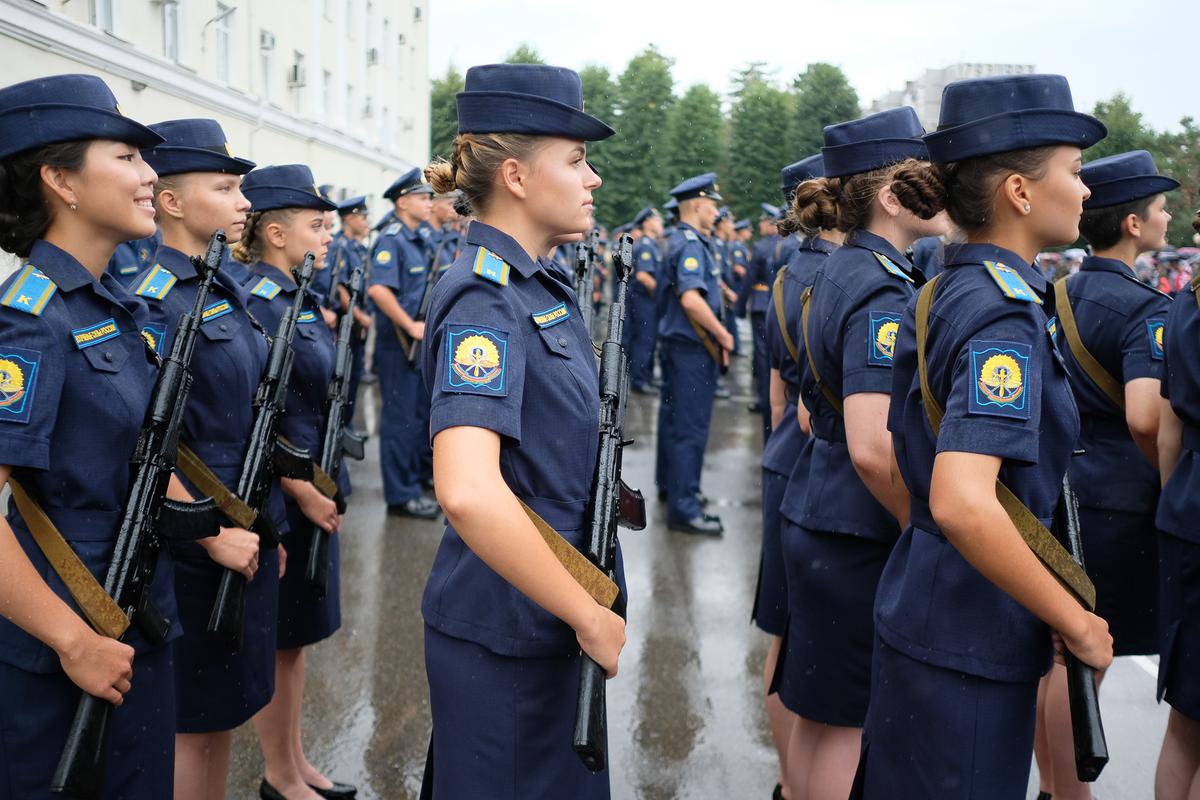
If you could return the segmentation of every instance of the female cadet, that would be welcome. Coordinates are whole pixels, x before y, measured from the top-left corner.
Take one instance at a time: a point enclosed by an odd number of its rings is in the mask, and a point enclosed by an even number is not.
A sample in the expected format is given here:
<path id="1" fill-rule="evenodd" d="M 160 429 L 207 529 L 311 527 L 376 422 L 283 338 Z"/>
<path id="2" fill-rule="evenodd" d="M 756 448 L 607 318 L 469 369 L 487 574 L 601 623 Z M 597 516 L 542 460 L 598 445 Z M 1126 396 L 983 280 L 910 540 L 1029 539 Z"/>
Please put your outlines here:
<path id="1" fill-rule="evenodd" d="M 1116 656 L 1158 653 L 1158 563 L 1154 517 L 1159 495 L 1157 444 L 1163 330 L 1171 299 L 1137 279 L 1132 268 L 1138 253 L 1164 248 L 1169 215 L 1164 193 L 1178 187 L 1177 181 L 1159 175 L 1149 152 L 1137 151 L 1103 158 L 1084 165 L 1081 178 L 1092 194 L 1085 202 L 1079 230 L 1094 250 L 1074 276 L 1056 282 L 1057 342 L 1066 363 L 1072 389 L 1081 417 L 1080 453 L 1070 461 L 1069 473 L 1078 501 L 1086 568 L 1097 589 L 1097 613 L 1109 623 Z M 1051 763 L 1044 766 L 1054 799 L 1063 800 L 1089 799 L 1090 788 L 1076 779 L 1065 667 L 1056 664 L 1049 675 L 1042 720 L 1046 723 Z"/>
<path id="2" fill-rule="evenodd" d="M 17 494 L 0 529 L 0 713 L 0 783 L 9 797 L 45 798 L 82 690 L 118 706 L 112 717 L 103 798 L 163 798 L 172 794 L 174 699 L 169 645 L 147 642 L 135 625 L 120 643 L 92 631 L 71 596 L 92 581 L 68 570 L 60 577 L 35 539 L 62 537 L 94 577 L 104 580 L 129 486 L 128 458 L 134 449 L 158 370 L 141 334 L 146 309 L 104 270 L 118 243 L 146 237 L 154 231 L 153 187 L 156 176 L 138 151 L 161 142 L 161 136 L 122 115 L 108 86 L 92 75 L 58 75 L 0 88 L 0 247 L 24 260 L 24 266 L 0 286 L 0 480 Z M 168 619 L 176 618 L 170 559 L 164 553 L 157 564 L 151 598 Z M 52 534 L 35 521 L 41 508 L 57 532 Z M 179 636 L 175 625 L 166 640 Z"/>
<path id="3" fill-rule="evenodd" d="M 1022 75 L 963 81 L 945 87 L 938 131 L 925 137 L 934 165 L 898 174 L 895 188 L 928 213 L 945 209 L 966 236 L 966 244 L 946 245 L 945 271 L 918 300 L 933 303 L 926 326 L 917 327 L 914 303 L 907 307 L 899 336 L 889 423 L 900 473 L 911 492 L 911 523 L 895 547 L 880 582 L 876 606 L 877 646 L 857 792 L 867 798 L 1012 798 L 1024 794 L 1031 760 L 1038 681 L 1051 664 L 1051 629 L 1077 657 L 1099 669 L 1111 662 L 1112 644 L 1105 621 L 1085 609 L 1021 539 L 1025 534 L 1058 549 L 1047 529 L 1078 434 L 1078 419 L 1065 368 L 1054 341 L 1053 294 L 1032 261 L 1041 248 L 1074 241 L 1087 189 L 1080 180 L 1081 152 L 1107 133 L 1101 122 L 1073 110 L 1069 86 L 1062 76 Z M 1088 595 L 1087 579 L 1052 559 L 1081 595 Z M 1027 507 L 1020 533 L 1001 501 Z"/>
<path id="4" fill-rule="evenodd" d="M 921 278 L 903 254 L 915 239 L 943 231 L 942 218 L 924 219 L 907 208 L 891 187 L 894 174 L 926 157 L 919 121 L 911 108 L 903 107 L 826 128 L 822 152 L 825 177 L 802 183 L 792 210 L 808 229 L 837 229 L 845 234 L 845 244 L 827 257 L 814 279 L 809 307 L 802 313 L 795 340 L 805 342 L 805 367 L 800 375 L 804 405 L 811 411 L 812 451 L 800 507 L 785 508 L 783 536 L 796 581 L 788 599 L 792 613 L 787 669 L 793 674 L 783 698 L 797 717 L 789 744 L 788 769 L 793 798 L 841 798 L 849 791 L 860 747 L 860 733 L 868 704 L 873 633 L 872 606 L 877 580 L 907 513 L 907 493 L 891 480 L 891 446 L 885 424 L 896 330 L 901 313 Z"/>
<path id="5" fill-rule="evenodd" d="M 285 570 L 280 582 L 274 697 L 253 719 L 267 765 L 259 795 L 265 798 L 353 797 L 354 787 L 333 783 L 308 762 L 303 749 L 300 724 L 305 668 L 303 648 L 331 636 L 340 626 L 339 538 L 336 534 L 341 522 L 334 503 L 307 481 L 282 478 L 287 528 L 283 543 L 293 567 Z M 323 213 L 335 207 L 317 193 L 310 169 L 302 164 L 259 168 L 245 176 L 243 192 L 254 208 L 234 255 L 248 266 L 249 311 L 273 335 L 284 312 L 292 305 L 297 286 L 289 272 L 312 251 L 316 267 L 323 267 L 330 238 Z M 286 415 L 280 422 L 280 435 L 319 458 L 323 407 L 335 360 L 334 338 L 322 318 L 317 297 L 310 291 L 303 301 L 293 342 L 294 360 L 288 394 Z M 305 580 L 304 571 L 314 524 L 330 534 L 327 588 L 323 596 Z"/>
<path id="6" fill-rule="evenodd" d="M 173 654 L 176 684 L 176 748 L 175 797 L 179 800 L 225 797 L 232 732 L 266 704 L 273 692 L 278 583 L 278 551 L 259 551 L 258 535 L 232 525 L 216 536 L 193 542 L 171 542 L 179 616 L 184 633 Z M 214 229 L 224 230 L 231 245 L 240 241 L 250 204 L 240 191 L 241 176 L 253 169 L 254 163 L 228 154 L 225 134 L 216 120 L 183 118 L 151 126 L 166 142 L 142 154 L 159 176 L 155 189 L 156 217 L 163 238 L 152 267 L 130 283 L 130 289 L 147 303 L 149 320 L 142 329 L 160 354 L 169 352 L 180 315 L 192 311 L 200 280 L 187 254 L 204 254 Z M 181 440 L 228 491 L 235 490 L 246 443 L 253 421 L 253 401 L 266 359 L 267 341 L 247 312 L 245 291 L 222 269 L 213 285 L 196 341 L 192 369 L 195 378 L 184 417 Z M 240 651 L 235 652 L 220 638 L 207 633 L 207 624 L 221 576 L 226 568 L 240 571 L 247 580 L 245 635 Z M 180 498 L 190 500 L 210 494 L 188 480 Z M 282 522 L 282 497 L 276 492 L 266 513 Z M 179 473 L 191 478 L 196 472 L 187 468 Z"/>
<path id="7" fill-rule="evenodd" d="M 787 744 L 795 719 L 773 688 L 782 639 L 788 623 L 788 596 L 783 551 L 780 539 L 782 523 L 780 508 L 789 479 L 808 436 L 800 427 L 797 412 L 799 393 L 799 352 L 794 338 L 799 322 L 801 296 L 827 255 L 835 248 L 834 242 L 811 233 L 773 278 L 771 301 L 766 310 L 765 339 L 770 369 L 770 397 L 769 432 L 762 457 L 762 551 L 752 619 L 760 629 L 771 636 L 763 674 L 765 701 L 773 739 L 779 756 L 781 773 L 779 793 L 786 784 L 786 760 Z M 821 155 L 817 154 L 785 167 L 781 174 L 789 206 L 799 183 L 823 175 Z M 782 237 L 803 231 L 791 213 L 778 226 Z"/>
<path id="8" fill-rule="evenodd" d="M 438 193 L 460 189 L 476 217 L 465 234 L 461 255 L 435 287 L 422 366 L 432 397 L 431 425 L 436 492 L 449 521 L 424 594 L 425 650 L 432 711 L 433 797 L 609 797 L 608 773 L 590 774 L 571 748 L 581 648 L 613 676 L 624 639 L 624 621 L 594 600 L 558 561 L 532 522 L 534 512 L 578 548 L 585 537 L 585 516 L 598 450 L 598 386 L 591 340 L 582 323 L 577 300 L 545 258 L 557 240 L 592 228 L 592 193 L 602 182 L 586 161 L 585 142 L 607 138 L 613 129 L 582 111 L 581 79 L 572 70 L 542 65 L 473 66 L 457 99 L 459 126 L 452 161 L 433 164 L 425 173 Z"/>
<path id="9" fill-rule="evenodd" d="M 1158 450 L 1163 487 L 1157 515 L 1160 580 L 1160 667 L 1158 695 L 1172 706 L 1156 772 L 1156 796 L 1162 800 L 1184 800 L 1200 794 L 1200 581 L 1200 540 L 1195 523 L 1200 504 L 1200 369 L 1196 364 L 1194 341 L 1200 330 L 1200 297 L 1196 278 L 1173 301 L 1166 324 Z M 1192 225 L 1200 233 L 1200 211 Z"/>

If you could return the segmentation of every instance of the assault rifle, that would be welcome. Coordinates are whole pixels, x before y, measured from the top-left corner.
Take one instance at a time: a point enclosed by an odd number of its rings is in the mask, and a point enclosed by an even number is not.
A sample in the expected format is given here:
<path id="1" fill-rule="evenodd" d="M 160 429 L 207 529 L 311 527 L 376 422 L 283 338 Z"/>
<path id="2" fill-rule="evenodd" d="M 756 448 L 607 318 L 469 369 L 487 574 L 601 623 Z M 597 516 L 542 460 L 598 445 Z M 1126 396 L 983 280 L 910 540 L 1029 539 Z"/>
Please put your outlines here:
<path id="1" fill-rule="evenodd" d="M 590 338 L 592 334 L 592 325 L 594 314 L 594 277 L 599 238 L 599 232 L 594 229 L 585 239 L 576 244 L 575 291 L 582 320 Z"/>
<path id="2" fill-rule="evenodd" d="M 152 645 L 164 642 L 171 626 L 149 597 L 163 536 L 191 540 L 216 535 L 221 517 L 211 499 L 195 503 L 182 503 L 165 498 L 169 480 L 175 469 L 179 434 L 193 378 L 190 365 L 205 306 L 220 263 L 226 237 L 220 229 L 213 234 L 204 258 L 191 258 L 200 280 L 192 312 L 181 315 L 168 357 L 161 367 L 130 463 L 131 481 L 113 552 L 104 581 L 104 589 Z M 106 743 L 112 704 L 84 691 L 80 700 L 52 780 L 51 791 L 89 799 L 99 797 L 103 788 L 107 749 Z"/>

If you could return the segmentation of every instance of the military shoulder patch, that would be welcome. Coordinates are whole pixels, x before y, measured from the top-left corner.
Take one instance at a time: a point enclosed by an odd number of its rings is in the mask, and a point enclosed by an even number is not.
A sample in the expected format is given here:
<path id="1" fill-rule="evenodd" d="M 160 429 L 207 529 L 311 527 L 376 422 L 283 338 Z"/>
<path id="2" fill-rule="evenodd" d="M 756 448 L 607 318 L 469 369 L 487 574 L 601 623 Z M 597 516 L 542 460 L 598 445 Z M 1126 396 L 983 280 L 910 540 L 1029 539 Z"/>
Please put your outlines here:
<path id="1" fill-rule="evenodd" d="M 648 261 L 652 260 L 652 255 L 649 250 L 643 250 L 640 257 L 640 261 Z"/>
<path id="2" fill-rule="evenodd" d="M 142 327 L 141 333 L 148 346 L 158 355 L 162 356 L 162 348 L 166 333 L 164 326 L 148 324 Z"/>
<path id="3" fill-rule="evenodd" d="M 119 327 L 113 317 L 93 325 L 73 330 L 71 334 L 77 347 L 81 350 L 109 340 L 120 335 Z"/>
<path id="4" fill-rule="evenodd" d="M 0 304 L 34 316 L 40 316 L 49 301 L 58 289 L 57 285 L 47 276 L 32 264 L 26 264 L 0 300 Z"/>
<path id="5" fill-rule="evenodd" d="M 160 264 L 153 268 L 139 284 L 134 293 L 139 296 L 160 300 L 164 299 L 169 293 L 177 281 L 177 277 L 171 272 Z"/>
<path id="6" fill-rule="evenodd" d="M 374 256 L 374 261 L 379 264 L 384 265 L 390 263 L 392 259 L 391 251 L 385 248 L 380 248 Z"/>
<path id="7" fill-rule="evenodd" d="M 909 283 L 913 283 L 914 279 L 900 267 L 885 255 L 878 253 L 873 253 L 875 257 L 880 264 L 888 273 Z"/>
<path id="8" fill-rule="evenodd" d="M 261 277 L 253 286 L 250 291 L 251 295 L 268 300 L 274 299 L 281 291 L 281 287 L 269 278 L 265 277 Z"/>
<path id="9" fill-rule="evenodd" d="M 506 378 L 508 333 L 487 327 L 468 325 L 448 325 L 446 343 L 446 366 L 442 390 L 453 393 L 470 393 L 496 397 L 508 396 L 508 387 Z"/>
<path id="10" fill-rule="evenodd" d="M 695 272 L 699 270 L 699 260 L 694 256 L 689 256 L 684 258 L 681 264 L 682 269 L 687 272 Z"/>
<path id="11" fill-rule="evenodd" d="M 1002 263 L 990 261 L 983 261 L 984 266 L 1005 296 L 1010 299 L 1042 305 L 1042 300 L 1016 271 Z"/>
<path id="12" fill-rule="evenodd" d="M 1155 360 L 1164 360 L 1165 354 L 1164 346 L 1165 326 L 1165 320 L 1161 319 L 1148 319 L 1146 322 L 1149 341 L 1149 348 L 1151 357 Z"/>
<path id="13" fill-rule="evenodd" d="M 900 315 L 892 312 L 870 311 L 869 315 L 870 323 L 868 365 L 891 367 L 893 363 L 895 352 L 895 346 L 901 319 Z"/>
<path id="14" fill-rule="evenodd" d="M 499 256 L 485 248 L 480 247 L 476 255 L 472 271 L 476 274 L 501 286 L 506 286 L 509 280 L 510 266 Z"/>
<path id="15" fill-rule="evenodd" d="M 974 414 L 997 416 L 1028 420 L 1031 412 L 1027 391 L 1032 354 L 1030 345 L 1000 341 L 972 340 L 969 344 L 970 352 L 970 367 L 973 380 L 967 412 Z"/>
<path id="16" fill-rule="evenodd" d="M 549 328 L 566 320 L 570 317 L 570 313 L 564 302 L 549 309 L 531 314 L 533 321 L 540 328 Z"/>
<path id="17" fill-rule="evenodd" d="M 28 423 L 33 406 L 34 395 L 41 357 L 41 352 L 14 347 L 7 347 L 0 345 L 0 421 L 20 423 Z"/>

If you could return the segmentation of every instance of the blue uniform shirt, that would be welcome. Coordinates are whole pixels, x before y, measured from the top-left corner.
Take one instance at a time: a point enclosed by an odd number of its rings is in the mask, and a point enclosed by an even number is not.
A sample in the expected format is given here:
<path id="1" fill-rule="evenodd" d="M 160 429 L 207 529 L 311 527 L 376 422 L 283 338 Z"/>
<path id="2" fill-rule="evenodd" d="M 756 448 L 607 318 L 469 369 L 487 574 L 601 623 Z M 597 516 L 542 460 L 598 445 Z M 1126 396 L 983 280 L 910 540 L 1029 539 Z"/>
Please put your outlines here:
<path id="1" fill-rule="evenodd" d="M 751 313 L 765 313 L 767 306 L 771 301 L 770 289 L 777 270 L 788 262 L 798 246 L 798 239 L 794 236 L 783 237 L 773 234 L 760 240 L 754 247 L 749 268 L 739 298 L 738 308 L 741 315 L 748 308 Z"/>
<path id="2" fill-rule="evenodd" d="M 398 221 L 388 227 L 376 241 L 371 251 L 371 265 L 370 286 L 385 285 L 395 293 L 400 304 L 408 315 L 415 318 L 419 310 L 426 289 L 429 267 L 429 255 L 425 245 L 426 241 L 418 230 L 411 229 Z M 377 347 L 388 349 L 400 348 L 400 344 L 391 320 L 377 311 Z"/>
<path id="3" fill-rule="evenodd" d="M 641 272 L 649 275 L 657 281 L 661 256 L 654 240 L 647 236 L 643 236 L 634 243 L 632 254 L 635 274 Z M 631 278 L 629 289 L 631 293 L 639 297 L 648 298 L 652 297 L 651 293 L 639 282 Z"/>
<path id="4" fill-rule="evenodd" d="M 845 244 L 830 255 L 814 280 L 809 322 L 812 357 L 823 381 L 837 398 L 844 398 L 857 393 L 890 393 L 892 360 L 900 317 L 920 277 L 902 254 L 883 238 L 861 229 L 848 235 Z M 801 379 L 802 400 L 810 411 L 814 436 L 810 474 L 800 523 L 809 529 L 853 534 L 882 541 L 894 541 L 899 534 L 898 523 L 871 494 L 851 464 L 842 416 L 827 402 L 806 362 Z M 798 323 L 794 338 L 803 343 L 803 332 Z"/>
<path id="5" fill-rule="evenodd" d="M 465 235 L 463 253 L 435 288 L 427 329 L 429 346 L 423 350 L 422 372 L 432 394 L 430 436 L 454 426 L 482 427 L 501 436 L 500 472 L 506 485 L 578 549 L 584 546 L 587 506 L 598 454 L 598 382 L 591 340 L 582 323 L 574 293 L 543 260 L 533 261 L 508 234 L 474 221 Z M 478 643 L 502 655 L 533 657 L 571 654 L 579 650 L 572 628 L 538 607 L 488 567 L 467 547 L 453 527 L 448 525 L 435 558 L 421 606 L 426 623 L 442 633 Z"/>
<path id="6" fill-rule="evenodd" d="M 159 370 L 141 335 L 147 309 L 106 272 L 98 282 L 71 255 L 44 241 L 37 241 L 24 267 L 0 285 L 0 463 L 13 466 L 13 476 L 41 506 L 86 566 L 103 584 L 129 488 L 129 464 Z M 0 616 L 0 661 L 30 672 L 49 673 L 61 670 L 56 653 Z M 52 590 L 78 612 L 67 591 L 33 539 L 12 500 L 6 515 L 20 546 Z M 163 547 L 150 596 L 169 621 L 177 619 L 173 588 L 173 567 Z M 135 625 L 125 638 L 140 653 L 150 649 Z M 180 627 L 174 623 L 168 638 L 179 636 Z"/>
<path id="7" fill-rule="evenodd" d="M 107 271 L 123 285 L 128 286 L 132 280 L 153 263 L 156 252 L 161 242 L 161 235 L 156 231 L 153 235 L 144 239 L 128 241 L 118 245 L 108 264 Z"/>
<path id="8" fill-rule="evenodd" d="M 1083 344 L 1113 378 L 1122 384 L 1138 378 L 1160 378 L 1164 355 L 1162 337 L 1171 298 L 1138 281 L 1130 268 L 1118 260 L 1088 256 L 1083 262 L 1079 272 L 1068 280 L 1068 291 Z M 1123 410 L 1116 407 L 1077 364 L 1059 322 L 1057 344 L 1066 362 L 1082 423 L 1079 446 L 1085 452 L 1072 459 L 1070 469 L 1072 484 L 1082 506 L 1142 513 L 1153 513 L 1159 499 L 1159 472 L 1141 454 L 1131 438 Z"/>
<path id="9" fill-rule="evenodd" d="M 1200 313 L 1193 288 L 1186 285 L 1173 301 L 1167 318 L 1161 391 L 1184 426 L 1182 448 L 1179 460 L 1162 492 L 1157 512 L 1156 525 L 1162 531 L 1189 542 L 1200 544 L 1200 530 L 1195 523 L 1200 509 L 1200 370 L 1195 368 L 1195 337 L 1200 335 Z"/>
<path id="10" fill-rule="evenodd" d="M 927 347 L 930 387 L 946 411 L 937 440 L 931 433 L 921 396 L 915 346 L 915 302 L 906 307 L 897 343 L 889 421 L 899 468 L 911 495 L 911 523 L 895 547 L 879 584 L 876 605 L 877 632 L 886 643 L 917 660 L 995 680 L 1034 681 L 1050 666 L 1051 644 L 1048 627 L 973 568 L 942 535 L 929 510 L 929 493 L 935 453 L 950 451 L 986 454 L 1003 459 L 999 477 L 1044 525 L 1050 524 L 1079 429 L 1078 416 L 1064 364 L 1047 327 L 1053 312 L 1053 294 L 1043 276 L 1012 252 L 987 244 L 965 244 L 946 247 L 946 271 L 940 279 L 930 316 Z M 984 262 L 1008 269 L 997 273 L 1008 288 L 1002 289 Z"/>
<path id="11" fill-rule="evenodd" d="M 720 266 L 714 256 L 709 239 L 687 223 L 681 223 L 669 239 L 663 276 L 659 281 L 659 313 L 658 334 L 660 338 L 685 341 L 699 344 L 700 340 L 682 307 L 680 297 L 684 292 L 693 289 L 700 290 L 714 314 L 721 316 Z"/>
<path id="12" fill-rule="evenodd" d="M 732 288 L 736 290 L 740 288 L 744 280 L 748 276 L 752 258 L 751 253 L 745 242 L 735 238 L 730 245 L 730 253 L 732 261 L 732 266 L 736 267 L 740 266 L 745 270 L 744 274 L 740 276 L 734 273 Z"/>

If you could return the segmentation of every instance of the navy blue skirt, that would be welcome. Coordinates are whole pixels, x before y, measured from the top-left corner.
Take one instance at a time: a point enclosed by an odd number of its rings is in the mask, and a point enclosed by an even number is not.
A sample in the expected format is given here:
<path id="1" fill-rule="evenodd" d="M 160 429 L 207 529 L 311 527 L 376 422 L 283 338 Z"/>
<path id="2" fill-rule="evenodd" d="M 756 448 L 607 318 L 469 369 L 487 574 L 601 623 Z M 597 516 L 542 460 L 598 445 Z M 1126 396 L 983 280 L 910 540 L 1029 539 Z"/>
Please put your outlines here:
<path id="1" fill-rule="evenodd" d="M 1009 800 L 1025 797 L 1031 764 L 1036 712 L 1037 682 L 1000 682 L 934 666 L 912 659 L 878 640 L 874 660 L 872 701 L 864 730 L 862 754 L 851 800 Z"/>
<path id="2" fill-rule="evenodd" d="M 425 653 L 433 726 L 433 800 L 456 800 L 463 798 L 571 798 L 575 800 L 608 800 L 610 767 L 597 775 L 587 771 L 572 748 L 580 656 L 517 658 L 501 656 L 473 642 L 450 637 L 425 626 Z"/>
<path id="3" fill-rule="evenodd" d="M 815 531 L 795 525 L 784 518 L 782 535 L 787 569 L 789 620 L 777 683 L 780 699 L 787 708 L 807 720 L 838 726 L 862 727 L 870 697 L 872 652 L 874 640 L 873 604 L 878 583 L 892 545 L 846 534 Z"/>
<path id="4" fill-rule="evenodd" d="M 207 632 L 207 625 L 219 582 L 224 572 L 198 544 L 188 542 L 172 546 L 178 609 L 185 635 L 175 642 L 174 665 L 176 688 L 176 730 L 180 733 L 204 733 L 233 730 L 243 724 L 268 703 L 274 692 L 275 661 L 279 590 L 278 566 L 279 554 L 275 549 L 261 551 L 259 569 L 246 588 L 245 612 L 242 648 L 235 653 L 222 639 Z"/>
<path id="5" fill-rule="evenodd" d="M 288 531 L 283 538 L 283 545 L 287 551 L 285 573 L 279 584 L 279 605 L 277 647 L 281 650 L 298 648 L 317 643 L 333 635 L 340 627 L 340 534 L 329 536 L 327 563 L 327 585 L 325 595 L 321 596 L 305 577 L 305 567 L 309 554 L 313 523 L 307 519 L 294 502 L 288 497 L 286 504 Z"/>
<path id="6" fill-rule="evenodd" d="M 763 632 L 776 636 L 783 636 L 787 626 L 787 582 L 781 540 L 781 528 L 783 520 L 780 510 L 783 495 L 788 483 L 788 477 L 769 470 L 762 469 L 762 547 L 752 620 Z"/>
<path id="7" fill-rule="evenodd" d="M 1160 532 L 1158 541 L 1159 547 L 1161 591 L 1161 655 L 1159 672 L 1158 699 L 1165 700 L 1176 710 L 1193 720 L 1200 721 L 1200 545 Z"/>
<path id="8" fill-rule="evenodd" d="M 123 704 L 112 712 L 109 725 L 109 747 L 102 798 L 106 800 L 160 800 L 173 795 L 175 727 L 174 679 L 171 658 L 173 643 L 135 657 L 130 691 L 125 694 Z M 0 662 L 0 749 L 0 797 L 24 800 L 59 800 L 64 796 L 50 794 L 49 787 L 82 692 L 61 671 L 45 674 L 31 673 Z"/>
<path id="9" fill-rule="evenodd" d="M 1157 533 L 1153 515 L 1091 508 L 1080 506 L 1080 521 L 1086 568 L 1096 588 L 1097 600 L 1096 613 L 1108 622 L 1116 656 L 1157 654 L 1158 650 L 1158 614 L 1159 598 Z"/>

